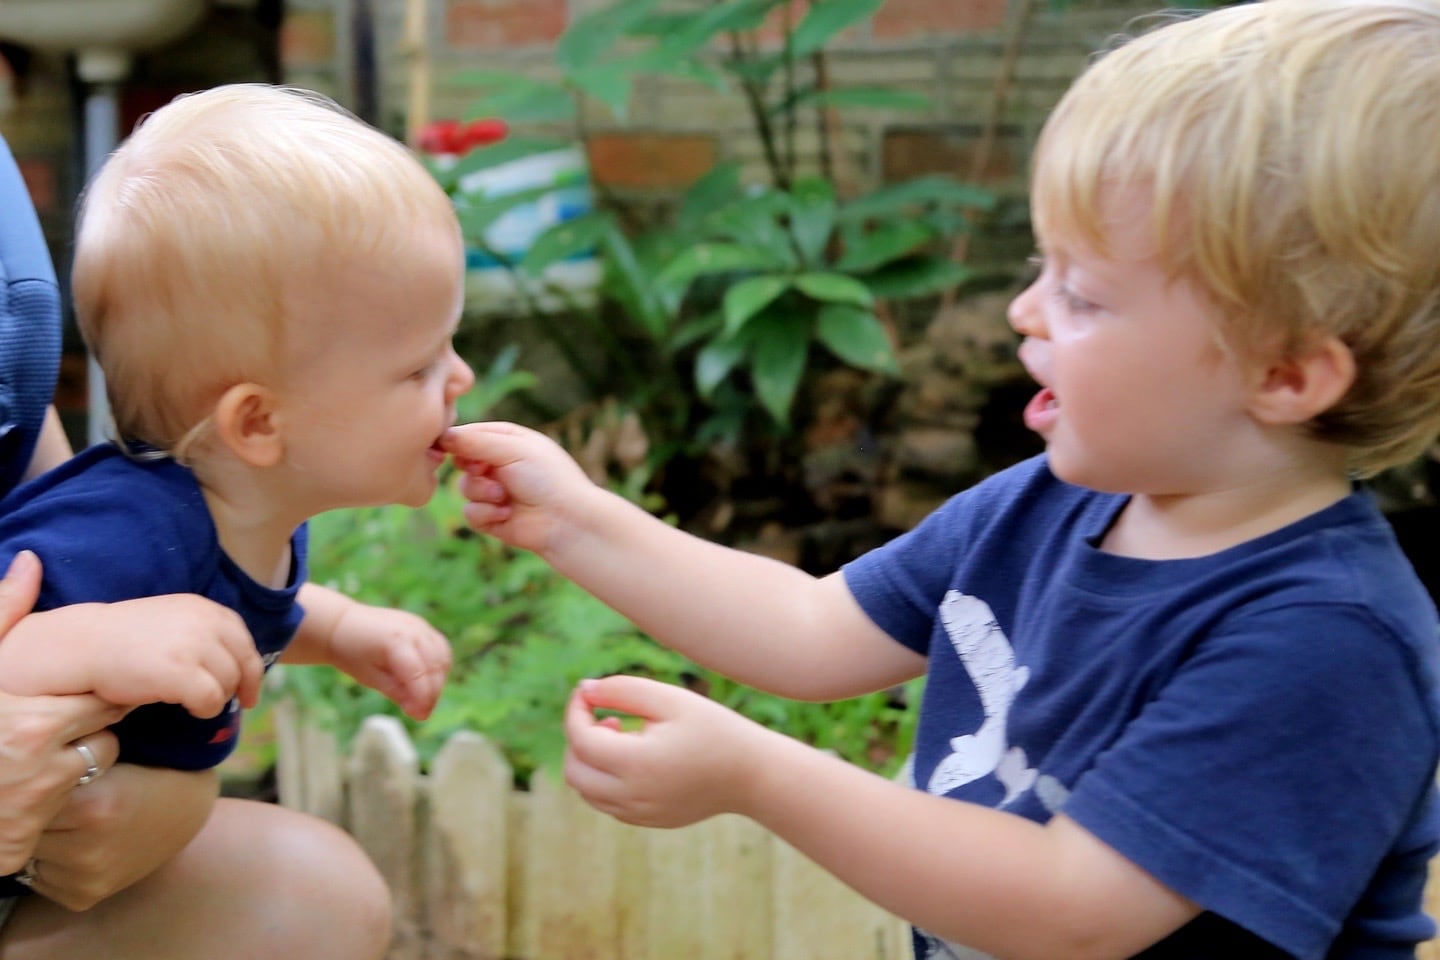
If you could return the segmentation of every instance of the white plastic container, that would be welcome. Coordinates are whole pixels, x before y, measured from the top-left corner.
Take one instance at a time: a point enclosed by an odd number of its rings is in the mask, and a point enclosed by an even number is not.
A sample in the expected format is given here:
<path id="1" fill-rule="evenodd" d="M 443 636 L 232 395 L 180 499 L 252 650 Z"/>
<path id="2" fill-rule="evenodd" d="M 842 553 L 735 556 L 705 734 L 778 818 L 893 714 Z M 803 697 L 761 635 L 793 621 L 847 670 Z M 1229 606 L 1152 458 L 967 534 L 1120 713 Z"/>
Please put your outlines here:
<path id="1" fill-rule="evenodd" d="M 479 202 L 543 186 L 556 187 L 534 200 L 515 206 L 490 225 L 484 233 L 484 246 L 516 264 L 524 257 L 542 231 L 590 212 L 594 208 L 587 161 L 583 149 L 576 146 L 535 154 L 467 174 L 459 180 L 457 203 Z M 550 265 L 538 278 L 506 267 L 486 250 L 474 248 L 467 251 L 467 306 L 477 313 L 522 312 L 529 308 L 557 312 L 573 306 L 588 307 L 595 303 L 601 274 L 600 263 L 591 250 Z M 522 297 L 518 284 L 523 283 L 528 297 Z"/>

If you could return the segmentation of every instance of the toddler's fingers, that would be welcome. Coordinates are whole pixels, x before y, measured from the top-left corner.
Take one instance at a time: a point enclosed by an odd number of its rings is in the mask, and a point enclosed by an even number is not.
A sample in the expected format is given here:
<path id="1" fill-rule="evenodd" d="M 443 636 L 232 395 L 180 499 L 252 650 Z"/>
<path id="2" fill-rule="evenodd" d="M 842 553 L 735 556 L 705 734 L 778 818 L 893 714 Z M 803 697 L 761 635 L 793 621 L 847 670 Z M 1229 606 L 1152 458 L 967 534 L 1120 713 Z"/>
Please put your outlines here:
<path id="1" fill-rule="evenodd" d="M 577 694 L 593 708 L 605 708 L 615 710 L 648 720 L 666 719 L 672 712 L 676 697 L 686 695 L 686 691 L 675 686 L 646 678 L 624 675 L 613 675 L 603 678 L 582 680 L 577 687 Z"/>
<path id="2" fill-rule="evenodd" d="M 484 532 L 503 523 L 511 518 L 513 511 L 509 505 L 498 505 L 472 502 L 466 505 L 463 510 L 463 515 L 466 522 L 478 531 Z"/>
<path id="3" fill-rule="evenodd" d="M 465 473 L 459 479 L 458 488 L 463 496 L 472 501 L 494 504 L 503 504 L 508 498 L 505 486 L 487 473 Z"/>

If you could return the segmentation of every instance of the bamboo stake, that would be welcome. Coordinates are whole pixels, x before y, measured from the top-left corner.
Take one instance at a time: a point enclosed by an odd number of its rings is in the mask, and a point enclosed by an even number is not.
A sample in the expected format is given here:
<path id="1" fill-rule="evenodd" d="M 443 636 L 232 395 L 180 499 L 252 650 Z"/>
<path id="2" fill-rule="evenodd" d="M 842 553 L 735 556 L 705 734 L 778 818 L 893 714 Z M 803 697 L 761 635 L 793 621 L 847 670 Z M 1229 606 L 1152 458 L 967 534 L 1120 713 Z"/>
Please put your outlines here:
<path id="1" fill-rule="evenodd" d="M 419 134 L 429 121 L 431 93 L 431 69 L 428 36 L 428 0 L 407 0 L 401 56 L 408 66 L 408 80 L 406 126 L 406 142 L 413 149 L 418 149 Z"/>

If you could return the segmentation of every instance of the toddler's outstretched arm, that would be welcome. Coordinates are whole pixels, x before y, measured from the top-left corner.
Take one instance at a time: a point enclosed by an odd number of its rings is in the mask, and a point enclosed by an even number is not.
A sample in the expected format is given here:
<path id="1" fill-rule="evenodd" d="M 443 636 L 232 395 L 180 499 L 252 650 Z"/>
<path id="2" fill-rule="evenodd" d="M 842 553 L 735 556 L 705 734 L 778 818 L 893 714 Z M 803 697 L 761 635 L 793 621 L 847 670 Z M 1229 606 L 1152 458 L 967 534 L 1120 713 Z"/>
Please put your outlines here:
<path id="1" fill-rule="evenodd" d="M 543 434 L 515 424 L 488 421 L 451 429 L 442 442 L 465 471 L 460 488 L 467 498 L 466 520 L 477 530 L 540 555 L 557 570 L 635 622 L 658 641 L 704 665 L 755 687 L 798 699 L 834 700 L 890 686 L 923 673 L 924 660 L 887 637 L 863 613 L 839 575 L 818 578 L 781 562 L 714 544 L 671 527 L 623 498 L 594 484 L 564 450 Z"/>
<path id="2" fill-rule="evenodd" d="M 726 811 L 747 816 L 780 837 L 870 900 L 937 935 L 1003 957 L 1129 958 L 1199 914 L 1199 907 L 1165 887 L 1061 813 L 1044 826 L 1012 814 L 933 795 L 892 782 L 764 728 L 688 690 L 637 677 L 617 676 L 581 682 L 567 707 L 565 779 L 596 808 L 628 823 L 677 828 Z M 613 719 L 596 719 L 596 709 L 616 710 L 645 719 L 642 730 L 628 731 Z"/>

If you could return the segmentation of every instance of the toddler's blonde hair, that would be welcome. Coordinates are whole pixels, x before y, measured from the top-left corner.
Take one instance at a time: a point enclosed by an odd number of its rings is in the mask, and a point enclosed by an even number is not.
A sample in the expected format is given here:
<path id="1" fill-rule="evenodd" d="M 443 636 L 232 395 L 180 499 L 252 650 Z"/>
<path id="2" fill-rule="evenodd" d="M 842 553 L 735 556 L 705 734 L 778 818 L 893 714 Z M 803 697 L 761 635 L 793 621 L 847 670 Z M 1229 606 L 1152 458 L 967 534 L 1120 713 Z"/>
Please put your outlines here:
<path id="1" fill-rule="evenodd" d="M 149 116 L 107 161 L 84 193 L 72 278 L 79 328 L 103 370 L 118 435 L 179 455 L 229 386 L 274 376 L 299 342 L 314 350 L 314 335 L 344 337 L 346 318 L 288 317 L 286 291 L 326 270 L 385 267 L 405 255 L 407 240 L 425 228 L 455 231 L 458 226 L 449 198 L 407 148 L 317 93 L 261 84 L 232 84 L 180 97 Z"/>
<path id="2" fill-rule="evenodd" d="M 1047 122 L 1037 148 L 1032 196 L 1038 231 L 1074 238 L 1103 252 L 1106 191 L 1139 187 L 1151 203 L 1160 261 L 1174 274 L 1196 281 L 1224 311 L 1223 341 L 1238 351 L 1273 349 L 1296 352 L 1323 335 L 1336 335 L 1352 350 L 1358 371 L 1354 385 L 1340 402 L 1308 425 L 1315 437 L 1344 447 L 1354 472 L 1364 476 L 1415 457 L 1440 434 L 1440 3 L 1435 0 L 1264 0 L 1162 25 L 1102 56 L 1072 87 Z"/>

